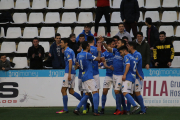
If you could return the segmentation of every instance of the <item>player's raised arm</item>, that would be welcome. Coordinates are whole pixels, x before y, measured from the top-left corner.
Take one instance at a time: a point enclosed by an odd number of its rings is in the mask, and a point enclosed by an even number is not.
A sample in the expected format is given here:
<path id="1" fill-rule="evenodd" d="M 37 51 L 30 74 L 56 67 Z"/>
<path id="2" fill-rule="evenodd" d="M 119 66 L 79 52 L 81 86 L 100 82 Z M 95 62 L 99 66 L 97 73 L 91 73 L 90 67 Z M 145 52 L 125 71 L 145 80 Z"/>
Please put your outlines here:
<path id="1" fill-rule="evenodd" d="M 101 41 L 104 46 L 109 52 L 113 52 L 113 48 L 110 47 L 105 43 L 103 38 L 101 37 L 103 36 L 99 36 L 100 41 Z"/>

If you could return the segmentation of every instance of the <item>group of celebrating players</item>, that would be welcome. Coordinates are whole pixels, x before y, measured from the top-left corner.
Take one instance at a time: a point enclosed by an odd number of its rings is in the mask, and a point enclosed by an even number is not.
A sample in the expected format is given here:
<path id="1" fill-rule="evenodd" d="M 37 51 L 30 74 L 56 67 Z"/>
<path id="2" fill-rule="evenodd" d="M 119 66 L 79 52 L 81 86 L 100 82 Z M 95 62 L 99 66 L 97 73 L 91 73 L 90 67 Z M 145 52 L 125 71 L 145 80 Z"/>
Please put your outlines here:
<path id="1" fill-rule="evenodd" d="M 104 114 L 105 110 L 105 105 L 108 91 L 112 84 L 116 97 L 116 109 L 114 115 L 126 114 L 129 115 L 135 113 L 141 106 L 141 110 L 137 114 L 146 114 L 146 109 L 147 109 L 144 105 L 143 99 L 141 95 L 142 86 L 142 82 L 144 78 L 144 75 L 142 69 L 142 58 L 140 53 L 136 51 L 136 44 L 133 42 L 128 42 L 128 43 L 124 40 L 120 39 L 117 43 L 115 49 L 115 41 L 111 40 L 105 41 L 100 35 L 99 39 L 107 50 L 103 53 L 101 53 L 101 45 L 94 46 L 94 37 L 90 36 L 82 44 L 82 51 L 78 54 L 76 58 L 73 50 L 68 47 L 68 40 L 61 40 L 61 47 L 65 50 L 64 52 L 65 66 L 66 64 L 62 88 L 61 90 L 63 97 L 63 101 L 64 109 L 55 113 L 68 113 L 67 102 L 68 104 L 67 90 L 68 88 L 70 94 L 77 98 L 80 102 L 76 108 L 73 112 L 77 115 L 86 114 L 89 110 L 89 103 L 86 102 L 89 98 L 92 106 L 92 112 L 94 112 L 94 116 L 99 116 L 100 114 Z M 102 102 L 102 107 L 100 111 L 98 111 L 99 101 L 100 77 L 99 79 L 98 61 L 101 60 L 104 64 L 105 69 L 106 67 L 106 75 L 103 86 L 103 92 L 101 100 Z M 79 90 L 81 91 L 81 95 L 74 91 L 75 83 L 75 77 L 76 71 L 79 67 L 78 84 Z M 81 114 L 80 109 L 83 105 L 83 111 Z M 127 106 L 125 100 L 125 96 L 127 100 Z M 140 107 L 134 102 L 136 101 L 140 106 Z M 121 105 L 123 106 L 123 110 L 121 110 Z M 133 107 L 132 111 L 130 111 L 132 105 Z"/>

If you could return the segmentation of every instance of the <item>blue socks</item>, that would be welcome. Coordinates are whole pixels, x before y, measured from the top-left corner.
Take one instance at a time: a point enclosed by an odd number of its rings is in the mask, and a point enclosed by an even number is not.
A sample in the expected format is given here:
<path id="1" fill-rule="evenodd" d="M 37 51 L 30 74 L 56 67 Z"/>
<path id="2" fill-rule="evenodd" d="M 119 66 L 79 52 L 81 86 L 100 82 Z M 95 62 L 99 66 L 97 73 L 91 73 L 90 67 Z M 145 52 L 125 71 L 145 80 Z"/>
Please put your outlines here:
<path id="1" fill-rule="evenodd" d="M 63 99 L 64 109 L 66 111 L 68 111 L 67 106 L 68 100 L 68 96 L 66 94 L 64 97 L 63 95 Z"/>
<path id="2" fill-rule="evenodd" d="M 86 95 L 84 96 L 83 97 L 77 107 L 76 110 L 79 110 L 84 103 L 86 102 L 87 104 L 87 99 L 90 97 Z"/>
<path id="3" fill-rule="evenodd" d="M 100 94 L 97 93 L 93 94 L 93 98 L 94 108 L 94 112 L 97 113 L 98 113 L 99 100 L 99 95 Z"/>
<path id="4" fill-rule="evenodd" d="M 120 94 L 116 94 L 116 103 L 117 109 L 121 111 L 121 95 Z"/>
<path id="5" fill-rule="evenodd" d="M 102 99 L 101 97 L 102 103 L 102 109 L 104 109 L 106 101 L 106 99 L 107 95 L 102 95 Z"/>
<path id="6" fill-rule="evenodd" d="M 125 99 L 122 93 L 121 94 L 121 103 L 123 107 L 123 110 L 127 111 L 127 108 L 125 103 Z"/>
<path id="7" fill-rule="evenodd" d="M 127 102 L 127 111 L 130 111 L 131 107 L 131 104 L 128 100 Z"/>
<path id="8" fill-rule="evenodd" d="M 135 103 L 133 98 L 130 94 L 126 94 L 125 97 L 127 98 L 127 102 L 128 100 L 133 106 L 133 107 L 137 106 L 136 103 Z"/>
<path id="9" fill-rule="evenodd" d="M 81 94 L 79 94 L 75 92 L 74 92 L 73 96 L 76 97 L 79 101 L 83 98 L 79 95 Z"/>
<path id="10" fill-rule="evenodd" d="M 83 105 L 84 106 L 83 110 L 87 110 L 87 99 Z M 84 92 L 83 94 L 83 97 L 86 96 Z M 88 97 L 89 99 L 89 96 Z"/>
<path id="11" fill-rule="evenodd" d="M 136 96 L 138 100 L 141 107 L 141 111 L 146 112 L 145 109 L 145 108 L 142 96 L 140 95 L 138 96 Z"/>

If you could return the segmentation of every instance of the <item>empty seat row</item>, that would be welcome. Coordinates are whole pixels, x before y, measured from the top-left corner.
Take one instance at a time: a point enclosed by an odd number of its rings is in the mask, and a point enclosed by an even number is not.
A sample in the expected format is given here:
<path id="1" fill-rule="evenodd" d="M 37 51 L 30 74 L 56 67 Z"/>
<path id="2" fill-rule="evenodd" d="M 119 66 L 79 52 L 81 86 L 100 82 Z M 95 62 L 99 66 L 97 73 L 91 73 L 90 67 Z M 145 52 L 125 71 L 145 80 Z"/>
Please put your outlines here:
<path id="1" fill-rule="evenodd" d="M 60 19 L 60 14 L 57 12 L 48 12 L 45 16 L 45 22 L 43 18 L 43 13 L 31 13 L 29 17 L 29 22 L 27 19 L 27 14 L 25 13 L 14 13 L 13 18 L 14 22 L 17 23 L 52 23 L 75 23 L 73 22 L 82 23 L 89 23 L 94 21 L 93 18 L 93 14 L 90 12 L 81 12 L 79 15 L 78 20 L 77 22 L 76 13 L 74 12 L 67 12 L 63 13 L 61 22 Z M 162 19 L 161 22 L 174 22 L 178 20 L 176 11 L 164 11 L 162 15 Z M 159 12 L 157 11 L 147 11 L 143 20 L 143 16 L 141 11 L 140 14 L 139 22 L 144 21 L 145 18 L 150 17 L 152 18 L 153 22 L 155 22 L 160 21 Z M 111 23 L 117 23 L 122 22 L 122 21 L 120 17 L 120 12 L 113 12 L 111 16 Z M 101 23 L 105 23 L 105 17 L 103 16 L 100 22 Z M 180 14 L 179 16 L 179 21 L 180 19 Z"/>
<path id="2" fill-rule="evenodd" d="M 58 22 L 67 23 L 72 23 L 76 22 L 81 23 L 88 23 L 93 22 L 93 14 L 90 12 L 82 12 L 79 14 L 78 21 L 77 21 L 76 17 L 76 13 L 74 12 L 67 12 L 63 13 L 61 22 L 60 19 L 60 14 L 57 12 L 48 12 L 45 17 L 45 23 L 60 23 Z M 29 22 L 27 19 L 27 14 L 25 13 L 14 13 L 13 18 L 14 22 L 17 23 L 44 23 L 43 14 L 44 13 L 31 13 L 29 16 Z M 113 23 L 117 23 L 121 22 L 120 16 L 120 12 L 113 12 L 111 18 L 111 22 Z M 102 17 L 101 23 L 103 23 L 103 19 L 104 19 L 105 22 L 105 18 L 103 18 Z"/>
<path id="3" fill-rule="evenodd" d="M 63 7 L 63 0 L 49 0 L 49 3 L 47 7 L 47 1 L 45 0 L 33 0 L 32 7 L 32 9 L 41 9 L 49 7 L 47 8 L 50 9 L 58 9 Z M 17 0 L 15 6 L 14 5 L 14 0 L 1 0 L 0 3 L 0 9 L 10 9 L 15 7 L 17 9 L 23 9 L 30 8 L 30 0 Z M 91 8 L 95 7 L 95 0 L 81 0 L 81 5 L 79 6 L 79 0 L 65 0 L 65 3 L 64 8 L 67 9 L 74 9 L 79 7 L 81 8 Z M 140 7 L 151 8 L 157 8 L 161 6 L 160 0 L 146 0 L 146 5 L 144 1 L 145 0 L 138 0 L 139 6 Z M 162 8 L 163 7 L 174 7 L 178 6 L 178 0 L 163 0 Z M 119 8 L 122 0 L 113 0 L 113 5 L 111 1 L 111 0 L 110 1 L 110 6 L 113 8 Z"/>
<path id="4" fill-rule="evenodd" d="M 32 42 L 19 42 L 18 47 L 16 52 L 16 46 L 15 42 L 2 42 L 1 49 L 0 53 L 27 53 L 30 46 L 31 47 L 32 46 Z M 39 42 L 39 45 L 42 45 L 44 48 L 45 52 L 49 52 L 49 46 L 50 48 L 49 43 L 50 42 Z"/>

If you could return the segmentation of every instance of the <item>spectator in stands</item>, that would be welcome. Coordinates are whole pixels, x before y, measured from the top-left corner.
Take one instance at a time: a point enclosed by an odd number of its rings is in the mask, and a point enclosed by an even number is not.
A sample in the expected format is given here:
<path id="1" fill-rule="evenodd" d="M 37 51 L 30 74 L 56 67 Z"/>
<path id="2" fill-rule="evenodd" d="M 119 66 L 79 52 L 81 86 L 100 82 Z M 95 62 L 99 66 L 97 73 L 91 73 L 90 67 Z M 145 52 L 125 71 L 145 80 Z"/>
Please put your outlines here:
<path id="1" fill-rule="evenodd" d="M 80 51 L 79 52 L 79 47 L 78 43 L 77 44 L 76 41 L 76 35 L 74 34 L 70 34 L 69 39 L 70 39 L 69 44 L 69 48 L 70 48 L 74 51 L 75 55 L 76 57 L 77 55 Z M 79 41 L 77 42 L 82 41 L 80 39 L 81 39 L 81 35 L 80 34 L 79 39 Z M 83 38 L 85 40 L 84 36 Z M 85 36 L 83 34 L 82 35 Z"/>
<path id="2" fill-rule="evenodd" d="M 1 55 L 0 66 L 0 70 L 6 70 L 6 71 L 10 69 L 11 68 L 10 65 L 10 61 L 6 59 L 6 55 L 4 54 Z"/>
<path id="3" fill-rule="evenodd" d="M 150 53 L 150 49 L 149 45 L 146 40 L 143 36 L 143 33 L 142 32 L 138 32 L 137 35 L 137 39 L 134 40 L 135 43 L 136 41 L 136 50 L 141 53 L 142 57 L 142 67 L 148 69 L 150 68 L 150 57 L 151 57 Z"/>
<path id="4" fill-rule="evenodd" d="M 96 11 L 95 26 L 95 31 L 94 36 L 97 37 L 98 27 L 99 27 L 99 23 L 103 15 L 105 16 L 107 28 L 107 37 L 111 37 L 110 31 L 111 33 L 110 26 L 110 4 L 109 0 L 97 0 L 97 7 Z"/>
<path id="5" fill-rule="evenodd" d="M 92 34 L 90 30 L 91 30 L 91 26 L 88 24 L 87 23 L 84 27 L 84 30 L 82 31 L 83 32 L 78 35 L 83 34 L 85 37 L 85 41 L 87 41 L 87 37 L 89 36 L 93 36 L 94 37 L 93 34 Z M 80 41 L 79 40 L 79 35 L 76 39 L 76 42 Z M 96 39 L 94 38 L 94 39 L 96 45 Z"/>
<path id="6" fill-rule="evenodd" d="M 152 19 L 150 18 L 146 18 L 145 23 L 147 26 L 146 36 L 147 34 L 147 40 L 150 46 L 151 50 L 153 50 L 153 45 L 154 47 L 155 43 L 159 41 L 159 33 L 157 28 L 153 25 L 152 24 Z"/>
<path id="7" fill-rule="evenodd" d="M 132 41 L 132 39 L 129 33 L 125 30 L 124 23 L 119 23 L 118 27 L 119 29 L 119 31 L 116 35 L 117 37 L 118 35 L 121 40 L 124 36 L 128 37 L 129 42 L 130 41 Z"/>
<path id="8" fill-rule="evenodd" d="M 45 55 L 44 50 L 44 49 L 40 44 L 39 46 L 39 42 L 38 38 L 34 38 L 33 40 L 33 44 L 30 48 L 29 46 L 28 53 L 27 57 L 30 59 L 30 69 L 43 69 L 43 60 Z"/>
<path id="9" fill-rule="evenodd" d="M 50 56 L 52 60 L 52 65 L 53 69 L 64 69 L 65 67 L 64 56 L 63 52 L 64 54 L 64 50 L 62 49 L 60 45 L 61 41 L 61 35 L 58 33 L 56 33 L 55 36 L 55 43 L 54 41 L 50 48 L 49 54 L 49 58 Z"/>
<path id="10" fill-rule="evenodd" d="M 120 39 L 119 36 L 114 36 L 113 39 L 115 42 L 115 49 L 117 46 L 118 40 Z"/>
<path id="11" fill-rule="evenodd" d="M 173 45 L 171 41 L 166 40 L 166 33 L 163 31 L 159 33 L 159 37 L 160 41 L 159 41 L 154 45 L 153 54 L 154 59 L 155 63 L 155 67 L 160 68 L 169 68 L 171 65 L 172 61 L 174 58 L 174 49 Z"/>
<path id="12" fill-rule="evenodd" d="M 139 7 L 138 2 L 137 0 L 122 0 L 120 7 L 121 18 L 124 23 L 125 23 L 125 27 L 128 33 L 129 32 L 130 34 L 131 29 L 132 29 L 134 37 L 136 37 L 137 33 L 137 23 L 139 19 L 140 15 Z M 130 38 L 129 41 L 131 41 Z"/>

